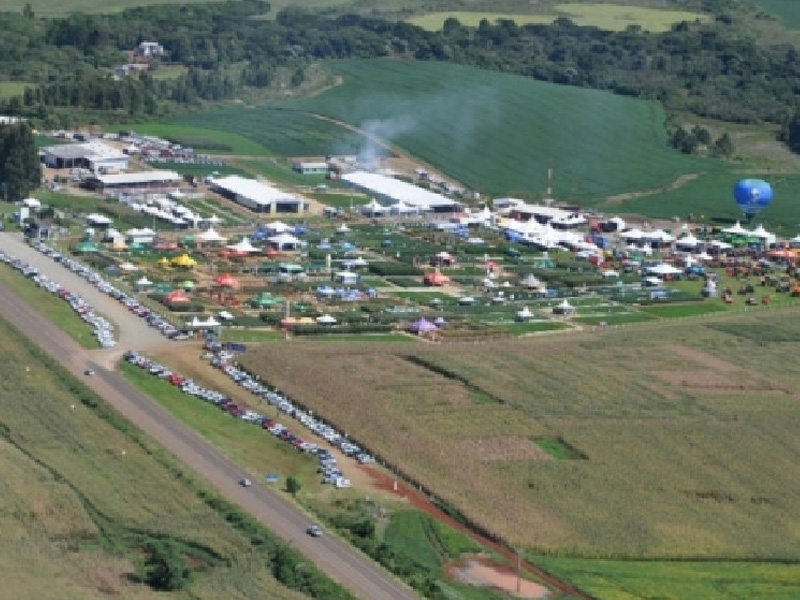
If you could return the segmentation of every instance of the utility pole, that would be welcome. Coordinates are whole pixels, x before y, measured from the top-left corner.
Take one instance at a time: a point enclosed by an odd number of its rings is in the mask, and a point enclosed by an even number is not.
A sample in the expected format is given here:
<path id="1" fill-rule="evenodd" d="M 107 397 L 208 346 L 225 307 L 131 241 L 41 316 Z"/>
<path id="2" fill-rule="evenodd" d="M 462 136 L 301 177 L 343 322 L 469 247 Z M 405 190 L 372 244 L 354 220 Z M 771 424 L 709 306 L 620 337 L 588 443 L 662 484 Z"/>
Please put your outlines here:
<path id="1" fill-rule="evenodd" d="M 521 552 L 517 547 L 516 551 L 517 555 L 517 580 L 516 591 L 518 595 L 521 593 Z"/>

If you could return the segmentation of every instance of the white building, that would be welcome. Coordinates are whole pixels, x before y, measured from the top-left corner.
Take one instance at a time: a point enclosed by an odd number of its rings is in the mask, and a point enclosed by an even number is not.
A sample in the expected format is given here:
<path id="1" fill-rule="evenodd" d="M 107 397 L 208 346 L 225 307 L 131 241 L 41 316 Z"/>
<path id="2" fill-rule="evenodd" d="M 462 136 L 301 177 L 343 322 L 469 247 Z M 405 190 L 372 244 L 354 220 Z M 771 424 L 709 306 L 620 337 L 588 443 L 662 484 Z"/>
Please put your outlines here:
<path id="1" fill-rule="evenodd" d="M 358 171 L 341 175 L 340 180 L 346 182 L 383 202 L 394 205 L 401 203 L 422 212 L 448 212 L 453 213 L 461 210 L 461 203 L 407 182 L 385 175 L 362 171 Z"/>
<path id="2" fill-rule="evenodd" d="M 213 178 L 209 182 L 213 191 L 255 212 L 268 214 L 287 213 L 300 213 L 307 209 L 307 204 L 301 199 L 261 181 L 246 178 L 236 175 L 232 175 L 220 178 Z"/>
<path id="3" fill-rule="evenodd" d="M 162 45 L 156 42 L 142 41 L 135 50 L 136 55 L 141 57 L 148 58 L 156 56 L 160 56 L 164 54 L 164 49 Z"/>
<path id="4" fill-rule="evenodd" d="M 56 145 L 42 148 L 40 153 L 45 166 L 56 169 L 69 168 L 84 168 L 96 173 L 110 172 L 127 170 L 129 163 L 129 159 L 127 155 L 102 142 L 96 141 L 90 141 L 85 143 Z"/>

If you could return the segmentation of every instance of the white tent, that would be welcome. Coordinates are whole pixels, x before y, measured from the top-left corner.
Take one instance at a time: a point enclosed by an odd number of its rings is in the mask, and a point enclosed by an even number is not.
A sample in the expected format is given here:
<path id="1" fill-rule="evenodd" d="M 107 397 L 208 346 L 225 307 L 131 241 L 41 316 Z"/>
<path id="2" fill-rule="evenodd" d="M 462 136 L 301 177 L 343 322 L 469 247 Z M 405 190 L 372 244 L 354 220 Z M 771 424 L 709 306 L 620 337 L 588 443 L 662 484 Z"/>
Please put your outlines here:
<path id="1" fill-rule="evenodd" d="M 264 228 L 269 235 L 274 235 L 288 232 L 292 230 L 292 227 L 280 221 L 274 221 L 265 225 Z"/>
<path id="2" fill-rule="evenodd" d="M 531 318 L 535 315 L 527 308 L 527 306 L 522 309 L 516 313 L 516 319 L 519 321 L 523 321 Z"/>
<path id="3" fill-rule="evenodd" d="M 22 200 L 21 202 L 23 206 L 36 209 L 41 208 L 41 201 L 31 197 L 29 197 Z"/>
<path id="4" fill-rule="evenodd" d="M 235 319 L 235 315 L 227 311 L 224 310 L 219 312 L 217 316 L 221 319 L 226 321 L 230 321 Z"/>
<path id="5" fill-rule="evenodd" d="M 553 308 L 553 313 L 557 314 L 566 315 L 574 313 L 575 309 L 568 301 L 566 298 L 561 303 Z"/>
<path id="6" fill-rule="evenodd" d="M 210 217 L 202 218 L 201 220 L 206 223 L 210 224 L 212 226 L 217 225 L 223 222 L 223 219 L 219 218 L 216 214 L 212 214 Z"/>
<path id="7" fill-rule="evenodd" d="M 624 231 L 619 234 L 620 238 L 627 240 L 640 240 L 646 237 L 646 234 L 639 229 L 634 228 L 627 231 Z"/>
<path id="8" fill-rule="evenodd" d="M 776 243 L 776 236 L 769 232 L 764 229 L 763 225 L 759 224 L 757 228 L 750 233 L 750 235 L 757 237 L 763 240 L 765 244 L 770 245 Z"/>
<path id="9" fill-rule="evenodd" d="M 345 234 L 351 231 L 349 227 L 344 223 L 343 223 L 334 231 L 338 234 Z"/>
<path id="10" fill-rule="evenodd" d="M 337 323 L 337 320 L 332 316 L 328 314 L 324 314 L 316 318 L 316 322 L 323 325 L 332 325 Z"/>
<path id="11" fill-rule="evenodd" d="M 296 249 L 302 242 L 296 237 L 288 233 L 281 233 L 267 238 L 267 242 L 278 250 L 291 249 Z"/>
<path id="12" fill-rule="evenodd" d="M 225 241 L 229 238 L 223 236 L 212 227 L 209 228 L 209 229 L 195 236 L 197 240 L 204 243 L 221 242 Z"/>
<path id="13" fill-rule="evenodd" d="M 261 251 L 260 249 L 252 245 L 250 241 L 249 237 L 244 237 L 241 241 L 235 244 L 229 245 L 228 244 L 227 248 L 235 251 L 240 252 L 256 253 Z"/>
<path id="14" fill-rule="evenodd" d="M 663 243 L 669 243 L 674 241 L 675 237 L 663 230 L 659 229 L 654 231 L 645 233 L 643 236 L 646 239 L 654 242 Z"/>
<path id="15" fill-rule="evenodd" d="M 213 327 L 217 327 L 221 325 L 222 324 L 213 317 L 214 316 L 209 316 L 206 320 L 201 322 L 201 326 L 210 328 Z"/>
<path id="16" fill-rule="evenodd" d="M 541 287 L 542 283 L 535 275 L 529 274 L 522 279 L 520 283 L 525 287 L 531 289 L 535 289 Z"/>
<path id="17" fill-rule="evenodd" d="M 646 273 L 660 276 L 671 275 L 676 275 L 682 273 L 681 269 L 675 267 L 666 263 L 662 263 L 646 268 Z"/>
<path id="18" fill-rule="evenodd" d="M 120 269 L 127 272 L 132 272 L 140 270 L 137 266 L 129 262 L 124 262 L 119 265 Z"/>
<path id="19" fill-rule="evenodd" d="M 387 207 L 382 205 L 373 198 L 370 202 L 360 207 L 359 210 L 363 215 L 368 216 L 379 216 L 384 215 L 390 212 L 390 209 Z"/>
<path id="20" fill-rule="evenodd" d="M 136 281 L 134 286 L 137 291 L 144 291 L 153 285 L 153 282 L 148 279 L 148 278 L 144 276 Z"/>
<path id="21" fill-rule="evenodd" d="M 689 248 L 693 249 L 697 247 L 700 242 L 693 234 L 689 233 L 688 235 L 678 239 L 675 243 L 676 247 L 681 248 Z"/>
<path id="22" fill-rule="evenodd" d="M 716 240 L 715 240 L 710 243 L 710 247 L 711 246 L 719 250 L 724 250 L 731 249 L 732 245 L 729 243 Z"/>
<path id="23" fill-rule="evenodd" d="M 742 227 L 739 221 L 737 221 L 734 226 L 727 228 L 723 229 L 722 232 L 727 234 L 740 235 L 749 235 L 750 231 Z"/>
<path id="24" fill-rule="evenodd" d="M 348 269 L 351 268 L 360 268 L 368 266 L 370 264 L 362 256 L 356 257 L 358 258 L 343 261 L 342 266 Z"/>

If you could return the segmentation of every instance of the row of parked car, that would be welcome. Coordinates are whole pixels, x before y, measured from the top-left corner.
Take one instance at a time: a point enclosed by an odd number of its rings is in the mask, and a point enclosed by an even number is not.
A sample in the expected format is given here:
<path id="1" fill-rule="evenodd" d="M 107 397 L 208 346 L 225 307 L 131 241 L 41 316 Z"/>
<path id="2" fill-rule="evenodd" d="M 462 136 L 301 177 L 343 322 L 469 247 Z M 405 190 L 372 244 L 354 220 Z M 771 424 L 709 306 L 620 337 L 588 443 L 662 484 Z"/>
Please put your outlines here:
<path id="1" fill-rule="evenodd" d="M 82 277 L 94 285 L 100 291 L 112 297 L 120 302 L 131 312 L 145 319 L 148 324 L 157 329 L 165 336 L 174 340 L 184 340 L 189 339 L 188 335 L 178 329 L 158 314 L 142 304 L 134 297 L 112 285 L 96 272 L 77 261 L 60 253 L 53 248 L 43 243 L 38 243 L 34 247 L 38 250 Z"/>
<path id="2" fill-rule="evenodd" d="M 94 328 L 94 334 L 101 347 L 106 348 L 114 347 L 116 343 L 113 324 L 98 314 L 79 296 L 71 292 L 58 283 L 39 273 L 38 269 L 0 250 L 0 260 L 18 270 L 25 276 L 31 279 L 40 287 L 48 291 L 69 303 L 73 310 L 86 322 Z"/>
<path id="3" fill-rule="evenodd" d="M 344 477 L 336 459 L 329 450 L 317 443 L 305 439 L 274 418 L 268 417 L 235 400 L 220 392 L 201 386 L 192 380 L 173 372 L 168 368 L 134 351 L 127 351 L 124 356 L 125 360 L 176 386 L 180 386 L 182 391 L 215 405 L 232 416 L 259 426 L 267 432 L 293 446 L 299 451 L 315 455 L 319 461 L 318 471 L 322 478 L 322 482 L 340 488 L 351 487 L 351 482 Z M 235 354 L 225 349 L 216 348 L 211 354 L 211 364 L 224 372 L 244 389 L 274 406 L 281 412 L 303 424 L 309 431 L 330 444 L 337 447 L 346 455 L 363 464 L 374 463 L 374 458 L 329 425 L 296 406 L 284 395 L 268 388 L 251 375 L 233 364 Z"/>

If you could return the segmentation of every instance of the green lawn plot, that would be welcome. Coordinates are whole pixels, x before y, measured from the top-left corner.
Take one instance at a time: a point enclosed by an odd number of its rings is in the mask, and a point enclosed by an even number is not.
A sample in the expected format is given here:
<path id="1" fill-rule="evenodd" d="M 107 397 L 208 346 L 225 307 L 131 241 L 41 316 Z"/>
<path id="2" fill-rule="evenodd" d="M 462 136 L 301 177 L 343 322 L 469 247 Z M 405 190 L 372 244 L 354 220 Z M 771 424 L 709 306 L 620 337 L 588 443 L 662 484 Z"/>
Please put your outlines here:
<path id="1" fill-rule="evenodd" d="M 170 127 L 187 128 L 187 134 L 196 129 L 206 135 L 213 131 L 232 137 L 248 138 L 253 147 L 249 152 L 237 144 L 232 154 L 264 156 L 269 155 L 288 157 L 323 156 L 330 154 L 354 155 L 364 146 L 365 138 L 360 134 L 328 120 L 321 119 L 298 111 L 267 107 L 244 108 L 234 107 L 213 110 L 179 117 L 165 122 L 163 126 L 168 132 Z M 220 134 L 219 141 L 224 143 L 225 137 Z"/>
<path id="2" fill-rule="evenodd" d="M 369 203 L 368 197 L 358 193 L 349 193 L 343 192 L 339 193 L 331 192 L 311 192 L 306 195 L 328 206 L 344 210 L 348 210 L 352 207 L 362 206 Z"/>
<path id="3" fill-rule="evenodd" d="M 268 472 L 294 476 L 301 481 L 306 493 L 320 490 L 319 478 L 316 474 L 317 463 L 306 454 L 299 453 L 290 445 L 276 438 L 257 426 L 231 417 L 215 406 L 193 396 L 183 393 L 180 389 L 136 366 L 122 362 L 122 371 L 125 377 L 164 408 L 211 443 L 224 454 L 258 479 Z M 253 409 L 273 418 L 278 416 L 276 409 L 265 402 L 252 399 Z"/>
<path id="4" fill-rule="evenodd" d="M 711 301 L 704 301 L 687 304 L 680 304 L 682 303 L 659 305 L 658 303 L 640 307 L 640 311 L 659 318 L 679 318 L 713 314 L 726 310 L 725 305 Z"/>
<path id="5" fill-rule="evenodd" d="M 745 177 L 740 173 L 726 169 L 702 173 L 674 189 L 658 192 L 630 200 L 615 200 L 601 205 L 604 209 L 622 213 L 638 214 L 656 218 L 671 218 L 676 216 L 685 221 L 690 213 L 695 220 L 712 225 L 728 226 L 741 219 L 744 226 L 752 228 L 761 223 L 770 231 L 791 236 L 797 234 L 798 220 L 793 199 L 800 194 L 800 174 L 750 174 L 746 177 L 765 179 L 771 184 L 774 194 L 771 204 L 752 220 L 749 226 L 733 198 L 732 191 L 737 181 Z"/>
<path id="6" fill-rule="evenodd" d="M 754 3 L 761 7 L 765 11 L 780 20 L 788 28 L 792 30 L 796 30 L 800 29 L 800 4 L 793 0 L 754 0 Z"/>
<path id="7" fill-rule="evenodd" d="M 418 341 L 418 338 L 397 333 L 355 334 L 344 334 L 330 333 L 330 334 L 310 336 L 301 336 L 294 339 L 298 341 L 317 342 L 331 342 L 348 343 L 361 342 L 394 343 L 405 343 Z"/>
<path id="8" fill-rule="evenodd" d="M 0 98 L 4 99 L 13 97 L 14 96 L 22 96 L 26 87 L 30 86 L 30 84 L 24 82 L 8 81 L 0 81 Z"/>
<path id="9" fill-rule="evenodd" d="M 246 329 L 226 327 L 222 329 L 222 334 L 219 340 L 228 341 L 250 343 L 257 343 L 272 342 L 284 339 L 284 333 L 270 329 Z"/>
<path id="10" fill-rule="evenodd" d="M 656 597 L 660 600 L 686 600 L 696 598 L 712 600 L 731 600 L 741 598 L 756 598 L 774 600 L 791 600 L 800 596 L 800 565 L 792 563 L 737 562 L 643 561 L 581 560 L 565 558 L 543 557 L 531 557 L 532 561 L 555 575 L 567 580 L 592 596 L 604 600 L 633 600 Z"/>
<path id="11" fill-rule="evenodd" d="M 424 160 L 472 188 L 490 194 L 518 193 L 541 196 L 547 186 L 548 166 L 555 170 L 554 195 L 593 203 L 598 197 L 670 185 L 682 174 L 718 168 L 715 161 L 684 156 L 667 147 L 663 111 L 657 103 L 621 97 L 606 93 L 538 82 L 528 78 L 438 62 L 414 62 L 378 59 L 358 61 L 338 61 L 326 63 L 330 69 L 343 77 L 345 83 L 315 97 L 282 102 L 284 107 L 311 111 L 337 118 L 376 134 Z M 545 140 L 548 144 L 530 144 L 531 140 Z"/>
<path id="12" fill-rule="evenodd" d="M 497 12 L 471 12 L 467 11 L 435 12 L 411 17 L 408 21 L 425 29 L 433 31 L 440 31 L 446 18 L 455 18 L 463 25 L 476 28 L 484 18 L 491 23 L 501 19 L 514 21 L 518 26 L 530 24 L 549 24 L 559 17 L 567 17 L 578 26 L 591 26 L 613 31 L 622 31 L 631 26 L 637 26 L 646 31 L 656 33 L 668 31 L 673 25 L 682 21 L 693 22 L 698 19 L 702 20 L 707 19 L 706 15 L 684 11 L 666 10 L 619 4 L 595 3 L 555 4 L 546 14 L 517 14 Z"/>
<path id="13" fill-rule="evenodd" d="M 160 64 L 154 69 L 151 67 L 148 72 L 154 80 L 169 80 L 176 79 L 188 71 L 188 68 L 182 65 L 172 64 Z"/>
<path id="14" fill-rule="evenodd" d="M 78 218 L 82 215 L 97 212 L 114 219 L 116 226 L 125 229 L 135 227 L 152 227 L 152 217 L 138 213 L 114 200 L 108 200 L 94 196 L 62 193 L 41 189 L 32 193 L 44 204 L 65 213 L 68 218 Z M 160 228 L 164 227 L 163 223 Z"/>
<path id="15" fill-rule="evenodd" d="M 140 134 L 160 137 L 193 149 L 198 152 L 217 155 L 243 155 L 262 156 L 269 155 L 270 151 L 259 143 L 248 137 L 225 127 L 225 125 L 217 126 L 213 117 L 208 116 L 204 119 L 194 115 L 197 119 L 194 123 L 188 123 L 180 119 L 163 122 L 152 122 L 120 125 L 108 130 L 114 132 L 132 130 Z M 210 113 L 201 113 L 206 116 Z"/>
<path id="16" fill-rule="evenodd" d="M 233 175 L 237 175 L 248 176 L 249 174 L 246 170 L 233 166 L 225 164 L 217 164 L 191 163 L 171 161 L 153 161 L 149 164 L 156 169 L 165 169 L 174 171 L 182 175 L 191 175 L 199 177 L 203 177 L 215 174 L 220 176 Z"/>
<path id="17" fill-rule="evenodd" d="M 644 322 L 653 319 L 650 315 L 645 313 L 633 311 L 627 312 L 603 314 L 594 314 L 583 316 L 579 315 L 569 320 L 573 322 L 589 325 L 600 325 L 605 324 L 609 326 Z"/>
<path id="18" fill-rule="evenodd" d="M 555 321 L 534 321 L 530 322 L 519 322 L 499 324 L 500 329 L 516 335 L 526 335 L 544 332 L 558 331 L 566 329 L 570 326 L 566 323 Z"/>
<path id="19" fill-rule="evenodd" d="M 165 596 L 141 582 L 149 543 L 170 543 L 193 573 L 186 588 L 169 594 L 177 598 L 245 600 L 255 598 L 298 600 L 309 597 L 287 589 L 275 580 L 274 552 L 287 547 L 264 528 L 226 502 L 163 449 L 121 417 L 102 400 L 4 321 L 0 325 L 3 360 L 0 382 L 0 469 L 3 473 L 0 497 L 0 570 L 3 574 L 2 597 L 20 599 L 98 600 L 111 597 L 123 600 L 149 600 Z"/>
<path id="20" fill-rule="evenodd" d="M 4 263 L 0 268 L 0 282 L 11 289 L 29 304 L 36 307 L 40 313 L 84 347 L 92 349 L 100 347 L 93 333 L 93 327 L 84 321 L 71 307 L 69 303 L 44 289 L 39 287 L 31 280 L 25 277 L 18 271 Z"/>

